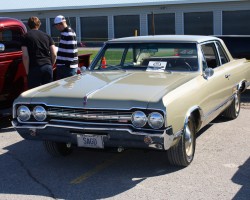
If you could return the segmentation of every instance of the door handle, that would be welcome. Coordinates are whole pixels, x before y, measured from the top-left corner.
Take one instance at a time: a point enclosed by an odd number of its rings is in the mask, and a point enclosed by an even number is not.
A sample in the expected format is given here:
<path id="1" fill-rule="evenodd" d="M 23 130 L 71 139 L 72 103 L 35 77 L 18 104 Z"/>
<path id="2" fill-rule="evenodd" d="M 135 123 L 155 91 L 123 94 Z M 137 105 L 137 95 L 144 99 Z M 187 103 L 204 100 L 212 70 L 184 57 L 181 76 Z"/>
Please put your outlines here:
<path id="1" fill-rule="evenodd" d="M 229 78 L 231 75 L 232 74 L 227 74 L 226 73 L 225 78 Z"/>

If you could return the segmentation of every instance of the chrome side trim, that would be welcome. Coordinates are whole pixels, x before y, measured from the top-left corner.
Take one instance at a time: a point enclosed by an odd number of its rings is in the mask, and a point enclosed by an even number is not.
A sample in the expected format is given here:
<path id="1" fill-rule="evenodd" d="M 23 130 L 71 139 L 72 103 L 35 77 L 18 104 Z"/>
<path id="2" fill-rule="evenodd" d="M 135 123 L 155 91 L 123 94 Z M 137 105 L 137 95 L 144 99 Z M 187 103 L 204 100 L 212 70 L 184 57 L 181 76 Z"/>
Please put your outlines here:
<path id="1" fill-rule="evenodd" d="M 209 117 L 210 116 L 214 113 L 220 110 L 221 110 L 221 111 L 229 105 L 229 102 L 230 104 L 233 100 L 235 96 L 235 94 L 233 94 L 233 95 L 224 101 L 213 109 L 204 115 L 204 121 L 206 121 Z"/>

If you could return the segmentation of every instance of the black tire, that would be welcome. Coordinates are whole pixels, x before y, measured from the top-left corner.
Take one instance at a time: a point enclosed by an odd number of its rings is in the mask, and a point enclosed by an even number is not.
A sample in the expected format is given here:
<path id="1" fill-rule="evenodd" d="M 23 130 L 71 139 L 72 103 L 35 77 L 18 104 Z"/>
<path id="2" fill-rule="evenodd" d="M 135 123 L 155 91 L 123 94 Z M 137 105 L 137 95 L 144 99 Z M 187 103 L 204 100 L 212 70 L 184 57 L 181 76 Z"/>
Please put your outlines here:
<path id="1" fill-rule="evenodd" d="M 233 101 L 232 102 L 228 108 L 222 113 L 223 116 L 229 119 L 236 119 L 238 116 L 240 112 L 240 94 L 239 92 L 235 94 L 234 97 Z"/>
<path id="2" fill-rule="evenodd" d="M 66 143 L 57 142 L 51 141 L 46 141 L 48 140 L 44 141 L 43 142 L 44 146 L 47 152 L 51 155 L 55 157 L 66 156 L 72 153 L 72 149 L 70 146 L 70 148 L 66 146 Z"/>
<path id="3" fill-rule="evenodd" d="M 188 121 L 184 127 L 184 131 L 180 139 L 176 145 L 172 147 L 167 151 L 168 161 L 173 165 L 184 167 L 188 166 L 192 161 L 194 157 L 196 142 L 195 125 L 194 121 L 192 117 L 189 117 Z"/>

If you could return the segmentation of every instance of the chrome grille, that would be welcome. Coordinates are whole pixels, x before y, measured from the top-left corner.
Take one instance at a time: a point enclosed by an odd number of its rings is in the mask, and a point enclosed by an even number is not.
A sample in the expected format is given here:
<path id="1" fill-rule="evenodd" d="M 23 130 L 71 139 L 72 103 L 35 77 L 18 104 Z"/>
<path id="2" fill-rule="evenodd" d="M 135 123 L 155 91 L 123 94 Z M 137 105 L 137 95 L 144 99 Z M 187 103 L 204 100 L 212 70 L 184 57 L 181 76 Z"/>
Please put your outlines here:
<path id="1" fill-rule="evenodd" d="M 130 123 L 131 119 L 132 111 L 122 111 L 102 110 L 91 110 L 83 109 L 65 108 L 61 108 L 49 107 L 47 111 L 47 114 L 50 119 L 59 119 L 78 120 L 90 122 L 97 122 L 112 123 L 116 122 L 123 123 Z"/>

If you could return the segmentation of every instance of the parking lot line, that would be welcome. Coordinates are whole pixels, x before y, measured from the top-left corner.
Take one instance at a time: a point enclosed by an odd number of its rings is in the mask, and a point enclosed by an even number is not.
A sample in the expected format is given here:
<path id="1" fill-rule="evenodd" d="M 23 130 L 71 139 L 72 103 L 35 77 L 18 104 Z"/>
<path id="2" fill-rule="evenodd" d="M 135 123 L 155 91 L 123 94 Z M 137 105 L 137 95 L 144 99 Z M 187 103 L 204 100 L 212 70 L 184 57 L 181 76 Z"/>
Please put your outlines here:
<path id="1" fill-rule="evenodd" d="M 124 153 L 120 153 L 120 154 L 114 156 L 109 159 L 106 160 L 102 163 L 96 166 L 96 167 L 89 171 L 81 175 L 70 182 L 72 184 L 79 184 L 81 183 L 92 176 L 98 173 L 102 170 L 104 169 L 119 159 L 124 155 Z"/>

